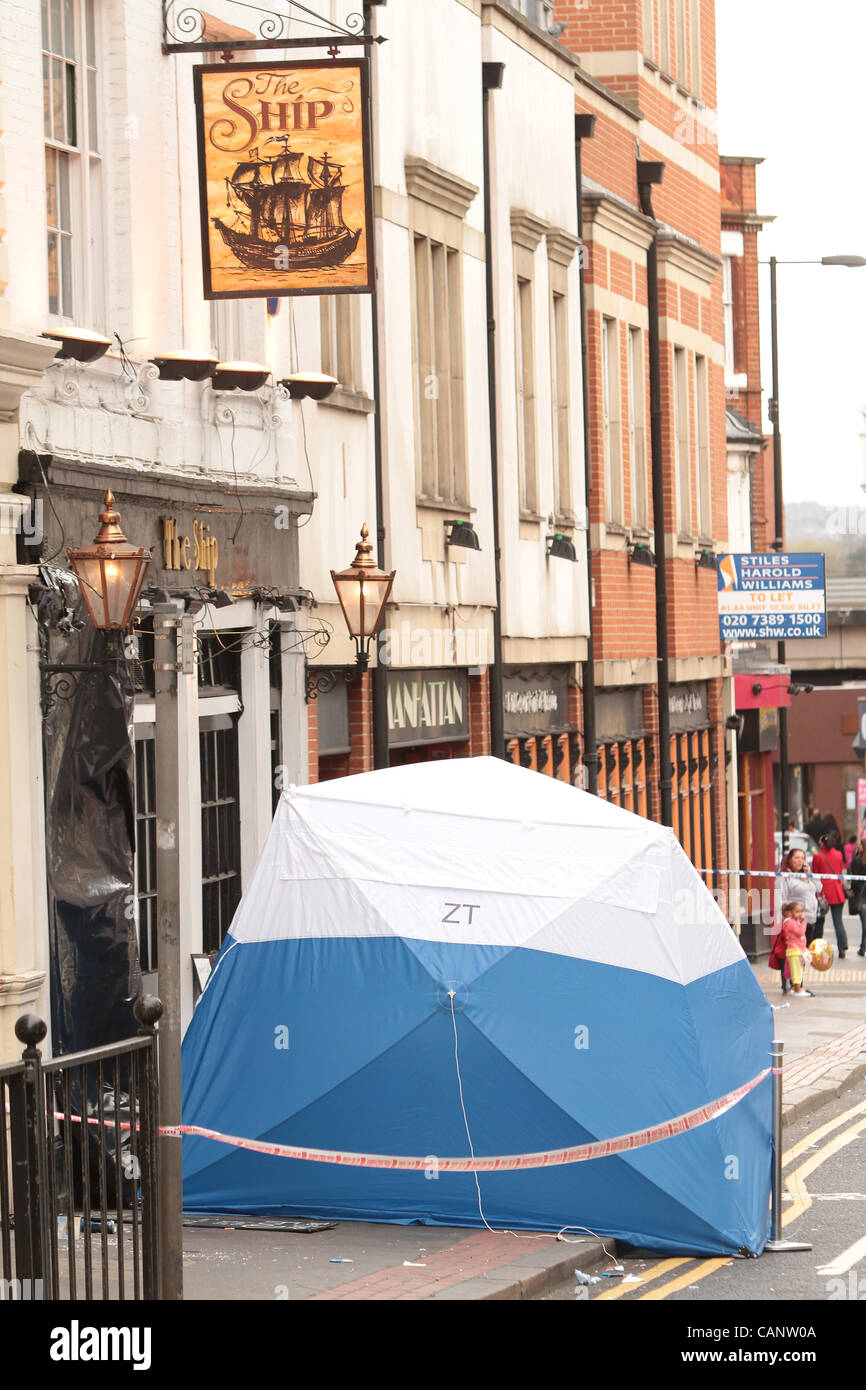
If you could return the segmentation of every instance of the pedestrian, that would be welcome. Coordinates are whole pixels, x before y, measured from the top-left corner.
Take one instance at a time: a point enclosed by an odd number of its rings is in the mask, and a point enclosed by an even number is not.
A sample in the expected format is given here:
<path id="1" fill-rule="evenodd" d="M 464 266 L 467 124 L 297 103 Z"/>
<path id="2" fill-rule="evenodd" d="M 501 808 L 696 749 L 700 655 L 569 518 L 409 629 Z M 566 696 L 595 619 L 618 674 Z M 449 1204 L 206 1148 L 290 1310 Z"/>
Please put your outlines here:
<path id="1" fill-rule="evenodd" d="M 844 861 L 846 869 L 850 869 L 851 861 L 857 849 L 858 843 L 857 835 L 853 835 L 846 841 L 843 852 Z"/>
<path id="2" fill-rule="evenodd" d="M 861 941 L 857 952 L 860 957 L 866 956 L 866 880 L 866 832 L 863 833 L 848 867 L 852 877 L 848 892 L 848 909 L 850 914 L 855 916 L 859 915 L 861 923 Z"/>
<path id="3" fill-rule="evenodd" d="M 787 853 L 782 861 L 776 884 L 775 903 L 798 902 L 802 904 L 806 923 L 807 944 L 823 933 L 823 918 L 820 914 L 819 885 L 807 868 L 805 852 L 799 848 L 794 848 Z M 785 966 L 782 973 L 782 987 L 784 992 L 789 972 Z"/>
<path id="4" fill-rule="evenodd" d="M 788 902 L 782 905 L 782 934 L 784 942 L 786 959 L 789 966 L 794 997 L 812 997 L 812 992 L 803 988 L 803 976 L 804 960 L 807 954 L 806 935 L 806 922 L 802 902 Z"/>
<path id="5" fill-rule="evenodd" d="M 813 857 L 812 868 L 821 878 L 823 896 L 826 900 L 831 914 L 836 935 L 838 955 L 841 960 L 845 958 L 848 945 L 847 935 L 843 919 L 843 908 L 846 900 L 846 896 L 841 877 L 845 867 L 841 847 L 841 838 L 836 830 L 823 834 L 820 841 L 820 850 Z"/>

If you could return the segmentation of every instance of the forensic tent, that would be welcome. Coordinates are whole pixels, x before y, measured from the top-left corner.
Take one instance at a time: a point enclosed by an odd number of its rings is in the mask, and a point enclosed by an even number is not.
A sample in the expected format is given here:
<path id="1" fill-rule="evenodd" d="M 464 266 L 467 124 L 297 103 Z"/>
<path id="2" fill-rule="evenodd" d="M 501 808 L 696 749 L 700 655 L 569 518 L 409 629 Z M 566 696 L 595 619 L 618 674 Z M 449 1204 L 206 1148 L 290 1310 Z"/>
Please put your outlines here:
<path id="1" fill-rule="evenodd" d="M 284 792 L 269 837 L 183 1043 L 183 1123 L 238 1138 L 321 1153 L 315 1160 L 253 1151 L 198 1136 L 183 1138 L 185 1210 L 551 1231 L 578 1227 L 661 1252 L 760 1254 L 768 1237 L 772 1131 L 771 1010 L 726 919 L 671 831 L 549 777 L 489 757 L 409 765 Z M 563 1164 L 561 1151 L 625 1137 L 603 1156 Z M 472 1156 L 504 1162 L 467 1172 L 464 1160 Z"/>

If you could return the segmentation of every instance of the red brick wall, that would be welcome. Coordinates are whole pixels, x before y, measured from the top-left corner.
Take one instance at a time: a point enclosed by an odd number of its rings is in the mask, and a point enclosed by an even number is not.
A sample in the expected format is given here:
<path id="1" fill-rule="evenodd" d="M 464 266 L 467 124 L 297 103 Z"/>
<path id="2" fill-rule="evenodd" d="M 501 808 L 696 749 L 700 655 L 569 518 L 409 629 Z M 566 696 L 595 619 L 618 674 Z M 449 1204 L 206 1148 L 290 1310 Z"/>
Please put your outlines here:
<path id="1" fill-rule="evenodd" d="M 365 672 L 348 686 L 349 718 L 349 734 L 351 749 L 348 762 L 348 774 L 352 775 L 373 770 L 372 683 L 371 672 Z"/>

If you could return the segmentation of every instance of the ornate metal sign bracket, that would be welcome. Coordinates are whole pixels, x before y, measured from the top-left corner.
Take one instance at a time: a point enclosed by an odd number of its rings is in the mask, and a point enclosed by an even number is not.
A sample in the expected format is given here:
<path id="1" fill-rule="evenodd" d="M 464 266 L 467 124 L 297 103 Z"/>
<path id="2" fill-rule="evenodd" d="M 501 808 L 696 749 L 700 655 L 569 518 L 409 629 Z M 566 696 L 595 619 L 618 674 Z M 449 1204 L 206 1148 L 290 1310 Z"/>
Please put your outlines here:
<path id="1" fill-rule="evenodd" d="M 355 666 L 333 669 L 321 673 L 314 668 L 307 667 L 306 676 L 306 703 L 316 700 L 319 694 L 326 694 L 331 692 L 337 685 L 340 678 L 344 680 L 347 686 L 353 683 L 362 673 L 361 668 Z"/>
<path id="2" fill-rule="evenodd" d="M 207 12 L 183 0 L 163 0 L 163 54 L 181 53 L 224 54 L 228 61 L 236 51 L 276 49 L 324 48 L 335 58 L 343 47 L 369 46 L 386 40 L 364 32 L 364 15 L 358 11 L 348 14 L 342 25 L 336 24 L 299 0 L 283 0 L 284 8 L 278 9 L 246 0 L 223 0 L 232 12 L 238 10 L 240 22 L 237 27 L 221 22 L 225 32 L 220 36 L 220 22 Z M 316 34 L 296 34 L 289 31 L 299 26 L 304 30 L 320 31 Z"/>

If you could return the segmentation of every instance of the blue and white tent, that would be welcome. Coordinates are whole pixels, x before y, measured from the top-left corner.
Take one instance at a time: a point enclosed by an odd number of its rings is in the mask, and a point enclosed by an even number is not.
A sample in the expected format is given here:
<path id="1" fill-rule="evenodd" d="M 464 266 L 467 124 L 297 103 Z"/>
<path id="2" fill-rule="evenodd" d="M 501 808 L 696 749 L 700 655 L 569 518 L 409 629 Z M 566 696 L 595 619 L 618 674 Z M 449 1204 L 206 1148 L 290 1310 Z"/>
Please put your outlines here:
<path id="1" fill-rule="evenodd" d="M 589 1162 L 478 1174 L 467 1172 L 441 1171 L 441 1159 L 475 1156 L 535 1154 L 638 1132 L 718 1101 L 754 1080 L 769 1066 L 772 1012 L 728 923 L 671 831 L 550 778 L 492 758 L 414 764 L 288 791 L 184 1042 L 184 1122 L 236 1136 L 331 1151 L 426 1158 L 419 1172 L 345 1166 L 251 1153 L 200 1137 L 184 1138 L 184 1193 L 186 1210 L 480 1226 L 534 1230 L 582 1227 L 659 1251 L 760 1253 L 768 1237 L 772 1122 L 769 1077 L 718 1117 L 660 1142 Z"/>

